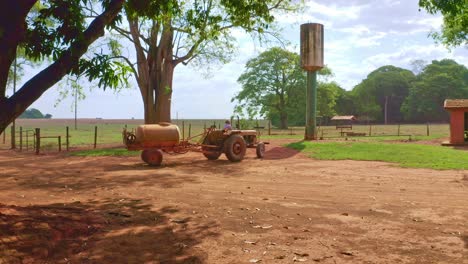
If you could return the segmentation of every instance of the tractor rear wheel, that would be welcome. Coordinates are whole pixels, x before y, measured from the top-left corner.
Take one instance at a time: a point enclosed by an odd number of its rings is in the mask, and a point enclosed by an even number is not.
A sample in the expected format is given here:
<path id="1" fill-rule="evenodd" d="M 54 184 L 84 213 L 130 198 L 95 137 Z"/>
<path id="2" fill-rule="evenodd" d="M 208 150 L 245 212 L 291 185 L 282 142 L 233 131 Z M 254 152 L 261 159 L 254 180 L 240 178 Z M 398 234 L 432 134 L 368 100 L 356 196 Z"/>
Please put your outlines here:
<path id="1" fill-rule="evenodd" d="M 261 142 L 257 144 L 256 148 L 256 152 L 257 158 L 263 158 L 265 153 L 265 144 L 262 142 Z"/>
<path id="2" fill-rule="evenodd" d="M 161 150 L 157 149 L 151 149 L 147 150 L 143 150 L 141 154 L 141 157 L 144 162 L 151 166 L 160 166 L 162 162 L 163 158 L 163 154 Z"/>
<path id="3" fill-rule="evenodd" d="M 235 135 L 232 135 L 225 141 L 224 146 L 225 154 L 228 159 L 232 162 L 237 162 L 242 161 L 244 157 L 246 152 L 246 143 L 244 139 L 241 135 L 233 134 Z"/>

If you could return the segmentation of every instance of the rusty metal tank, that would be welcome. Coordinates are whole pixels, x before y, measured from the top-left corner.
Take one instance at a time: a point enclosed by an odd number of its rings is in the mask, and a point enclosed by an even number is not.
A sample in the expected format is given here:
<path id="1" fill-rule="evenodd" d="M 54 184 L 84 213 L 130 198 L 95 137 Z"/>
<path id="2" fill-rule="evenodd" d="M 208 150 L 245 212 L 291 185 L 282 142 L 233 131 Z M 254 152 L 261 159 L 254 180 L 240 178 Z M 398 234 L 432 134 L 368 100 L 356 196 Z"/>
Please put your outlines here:
<path id="1" fill-rule="evenodd" d="M 319 70 L 324 67 L 324 28 L 322 24 L 314 23 L 308 23 L 300 25 L 300 42 L 301 66 L 304 70 L 309 71 L 315 71 Z"/>
<path id="2" fill-rule="evenodd" d="M 170 123 L 158 123 L 160 124 L 155 124 L 141 125 L 136 128 L 135 137 L 136 135 L 135 143 L 141 146 L 146 147 L 171 147 L 179 144 L 180 140 L 180 132 L 178 126 Z"/>

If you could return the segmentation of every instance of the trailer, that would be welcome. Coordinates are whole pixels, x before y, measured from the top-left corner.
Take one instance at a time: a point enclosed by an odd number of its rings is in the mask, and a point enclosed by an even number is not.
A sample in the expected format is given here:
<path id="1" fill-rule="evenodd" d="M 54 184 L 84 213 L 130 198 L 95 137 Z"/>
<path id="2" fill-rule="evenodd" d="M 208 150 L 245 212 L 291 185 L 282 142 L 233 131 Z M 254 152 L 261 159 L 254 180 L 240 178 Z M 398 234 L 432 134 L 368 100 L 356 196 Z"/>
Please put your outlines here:
<path id="1" fill-rule="evenodd" d="M 180 131 L 177 125 L 169 123 L 158 123 L 160 124 L 142 125 L 138 126 L 134 131 L 123 130 L 123 141 L 128 150 L 136 151 L 141 150 L 141 159 L 146 163 L 152 166 L 160 166 L 163 159 L 163 153 L 173 155 L 184 154 L 190 151 L 202 153 L 208 160 L 216 160 L 224 153 L 230 162 L 239 162 L 243 160 L 246 153 L 246 148 L 255 148 L 257 157 L 263 158 L 265 151 L 265 145 L 269 143 L 259 141 L 259 133 L 255 130 L 244 130 L 230 129 L 224 130 L 213 127 L 205 129 L 203 133 L 184 139 L 180 139 Z"/>

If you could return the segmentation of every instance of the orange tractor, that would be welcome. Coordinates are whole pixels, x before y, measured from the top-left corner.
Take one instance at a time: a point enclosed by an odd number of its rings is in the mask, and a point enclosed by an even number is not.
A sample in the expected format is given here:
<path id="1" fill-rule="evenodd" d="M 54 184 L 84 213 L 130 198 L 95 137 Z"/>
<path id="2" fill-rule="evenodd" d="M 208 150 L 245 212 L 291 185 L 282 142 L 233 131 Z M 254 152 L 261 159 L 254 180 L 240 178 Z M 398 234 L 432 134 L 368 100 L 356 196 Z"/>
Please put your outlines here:
<path id="1" fill-rule="evenodd" d="M 152 166 L 158 166 L 162 163 L 163 153 L 172 154 L 184 154 L 189 151 L 200 152 L 209 160 L 216 160 L 224 153 L 228 159 L 233 162 L 243 161 L 247 148 L 256 148 L 256 153 L 258 158 L 263 158 L 265 151 L 265 145 L 268 142 L 258 142 L 259 133 L 255 130 L 222 130 L 214 128 L 206 128 L 203 133 L 184 139 L 180 140 L 180 132 L 178 126 L 170 123 L 158 123 L 160 124 L 144 125 L 138 126 L 135 131 L 130 132 L 126 130 L 123 131 L 123 140 L 128 150 L 142 150 L 141 157 L 143 161 Z M 191 142 L 196 138 L 200 139 L 195 143 Z"/>

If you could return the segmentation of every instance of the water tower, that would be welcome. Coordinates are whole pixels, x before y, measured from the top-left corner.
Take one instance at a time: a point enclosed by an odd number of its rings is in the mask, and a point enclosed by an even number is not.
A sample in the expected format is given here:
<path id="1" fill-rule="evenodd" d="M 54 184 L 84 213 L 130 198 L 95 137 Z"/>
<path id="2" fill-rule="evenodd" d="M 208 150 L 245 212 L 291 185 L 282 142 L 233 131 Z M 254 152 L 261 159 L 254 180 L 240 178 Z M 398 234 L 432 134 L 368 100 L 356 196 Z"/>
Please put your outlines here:
<path id="1" fill-rule="evenodd" d="M 314 23 L 308 23 L 306 24 L 302 24 L 300 28 L 300 48 L 301 66 L 307 73 L 307 82 L 306 105 L 306 121 L 305 140 L 313 140 L 317 138 L 316 123 L 317 97 L 317 72 L 324 67 L 324 28 L 322 24 Z"/>

